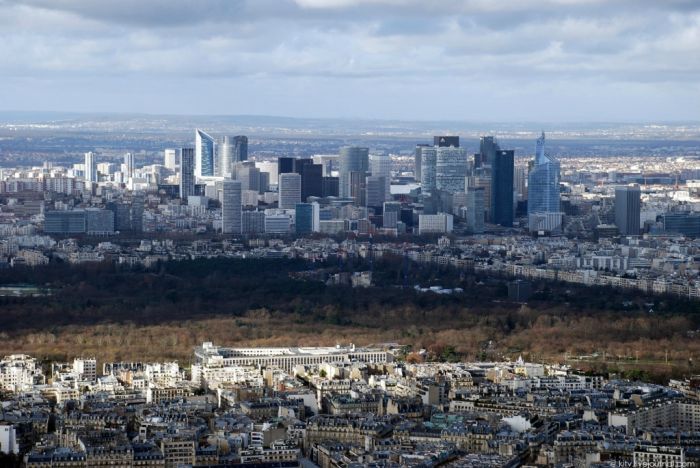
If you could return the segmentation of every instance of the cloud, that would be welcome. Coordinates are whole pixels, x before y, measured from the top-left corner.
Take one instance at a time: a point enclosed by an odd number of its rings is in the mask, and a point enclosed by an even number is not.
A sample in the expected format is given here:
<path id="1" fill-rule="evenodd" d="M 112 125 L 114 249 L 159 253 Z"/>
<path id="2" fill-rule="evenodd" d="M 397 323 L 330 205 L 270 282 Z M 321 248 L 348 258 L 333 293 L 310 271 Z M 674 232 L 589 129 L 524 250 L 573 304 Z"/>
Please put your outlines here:
<path id="1" fill-rule="evenodd" d="M 493 88 L 512 96 L 512 106 L 526 106 L 531 90 L 556 89 L 568 102 L 595 88 L 610 94 L 623 88 L 631 91 L 667 93 L 670 105 L 685 94 L 688 102 L 697 101 L 700 61 L 700 2 L 693 0 L 619 0 L 614 2 L 599 0 L 122 0 L 118 2 L 96 2 L 88 0 L 0 0 L 0 56 L 4 57 L 0 77 L 15 82 L 52 83 L 54 87 L 89 86 L 102 90 L 102 83 L 121 80 L 126 89 L 157 89 L 157 83 L 183 89 L 182 93 L 199 93 L 221 101 L 227 98 L 217 97 L 214 86 L 236 82 L 235 94 L 259 88 L 263 82 L 303 94 L 305 100 L 333 101 L 336 97 L 319 95 L 353 89 L 368 100 L 356 102 L 372 112 L 391 113 L 382 104 L 382 95 L 404 99 L 444 92 L 451 87 L 473 86 L 475 93 L 463 93 L 469 100 Z M 265 106 L 268 113 L 293 113 L 281 103 L 294 100 L 280 97 Z M 0 90 L 0 102 L 22 102 L 16 91 L 12 94 Z M 107 108 L 116 105 L 107 93 L 93 96 Z M 42 94 L 41 84 L 30 92 Z M 426 109 L 426 113 L 439 114 L 438 110 Z M 371 86 L 373 93 L 361 92 Z"/>

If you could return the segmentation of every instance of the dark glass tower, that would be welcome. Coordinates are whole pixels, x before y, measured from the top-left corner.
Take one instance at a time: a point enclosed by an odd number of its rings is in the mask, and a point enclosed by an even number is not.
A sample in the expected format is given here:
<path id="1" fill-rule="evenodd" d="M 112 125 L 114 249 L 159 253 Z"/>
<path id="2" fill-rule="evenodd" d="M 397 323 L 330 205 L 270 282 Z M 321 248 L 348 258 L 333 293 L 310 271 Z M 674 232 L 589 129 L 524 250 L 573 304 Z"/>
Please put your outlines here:
<path id="1" fill-rule="evenodd" d="M 491 223 L 498 224 L 507 227 L 512 227 L 513 223 L 513 204 L 514 160 L 514 150 L 497 150 L 494 155 L 495 156 L 491 162 L 492 170 L 491 197 Z"/>

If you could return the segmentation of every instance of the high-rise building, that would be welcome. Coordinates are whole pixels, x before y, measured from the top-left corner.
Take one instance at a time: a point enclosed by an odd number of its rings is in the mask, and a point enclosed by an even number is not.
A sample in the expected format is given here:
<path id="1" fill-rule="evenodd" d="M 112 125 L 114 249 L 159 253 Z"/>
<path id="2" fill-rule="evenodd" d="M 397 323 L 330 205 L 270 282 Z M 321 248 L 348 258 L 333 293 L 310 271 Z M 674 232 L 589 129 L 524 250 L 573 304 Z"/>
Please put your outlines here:
<path id="1" fill-rule="evenodd" d="M 459 136 L 434 136 L 434 147 L 449 147 L 451 146 L 457 148 L 460 146 L 459 140 Z"/>
<path id="2" fill-rule="evenodd" d="M 480 151 L 475 159 L 475 167 L 480 167 L 486 164 L 490 164 L 495 157 L 496 152 L 500 149 L 493 136 L 485 136 L 480 138 Z"/>
<path id="3" fill-rule="evenodd" d="M 491 214 L 490 218 L 492 223 L 501 225 L 507 227 L 512 227 L 514 214 L 513 193 L 514 161 L 514 150 L 499 150 L 496 151 L 495 156 L 491 162 L 492 171 L 491 184 Z"/>
<path id="4" fill-rule="evenodd" d="M 237 162 L 233 156 L 233 142 L 230 136 L 224 136 L 221 138 L 221 142 L 219 146 L 219 161 L 221 165 L 220 174 L 225 177 L 229 177 L 233 172 L 233 165 Z"/>
<path id="5" fill-rule="evenodd" d="M 426 194 L 430 194 L 435 192 L 437 188 L 436 186 L 437 150 L 435 147 L 429 147 L 421 147 L 421 187 L 422 193 Z"/>
<path id="6" fill-rule="evenodd" d="M 301 203 L 301 176 L 296 173 L 280 173 L 278 181 L 278 207 L 282 209 L 295 209 L 297 203 Z"/>
<path id="7" fill-rule="evenodd" d="M 234 164 L 234 171 L 235 179 L 241 182 L 242 186 L 242 190 L 253 190 L 259 193 L 260 189 L 260 170 L 251 162 L 240 162 Z"/>
<path id="8" fill-rule="evenodd" d="M 218 174 L 219 170 L 216 166 L 216 147 L 214 138 L 201 130 L 197 129 L 195 132 L 195 173 L 197 177 L 212 177 Z"/>
<path id="9" fill-rule="evenodd" d="M 134 155 L 129 152 L 125 154 L 124 158 L 124 162 L 126 177 L 130 179 L 134 177 Z"/>
<path id="10" fill-rule="evenodd" d="M 278 175 L 285 173 L 291 173 L 295 172 L 295 158 L 291 157 L 278 157 Z"/>
<path id="11" fill-rule="evenodd" d="M 621 235 L 639 235 L 640 229 L 641 194 L 639 185 L 632 185 L 616 187 L 615 192 L 615 223 Z"/>
<path id="12" fill-rule="evenodd" d="M 233 150 L 233 161 L 240 162 L 248 160 L 248 137 L 243 135 L 238 135 L 233 138 L 234 145 Z"/>
<path id="13" fill-rule="evenodd" d="M 346 146 L 341 148 L 339 152 L 339 185 L 340 197 L 344 198 L 348 198 L 352 197 L 351 190 L 351 172 L 362 173 L 364 178 L 369 170 L 369 149 L 365 147 Z"/>
<path id="14" fill-rule="evenodd" d="M 421 182 L 422 165 L 422 148 L 431 146 L 427 144 L 417 144 L 415 149 L 414 170 L 414 178 L 416 182 Z"/>
<path id="15" fill-rule="evenodd" d="M 436 154 L 435 186 L 439 190 L 451 193 L 460 192 L 464 190 L 465 178 L 467 174 L 467 154 L 465 149 L 453 146 L 447 147 L 437 147 Z"/>
<path id="16" fill-rule="evenodd" d="M 322 179 L 322 192 L 321 196 L 324 197 L 331 197 L 329 196 L 338 197 L 339 195 L 339 177 L 324 176 Z"/>
<path id="17" fill-rule="evenodd" d="M 466 211 L 466 226 L 468 231 L 474 233 L 480 233 L 484 231 L 485 205 L 485 191 L 483 187 L 474 187 L 467 190 Z"/>
<path id="18" fill-rule="evenodd" d="M 437 214 L 423 214 L 419 215 L 419 235 L 427 234 L 450 233 L 453 229 L 453 215 L 445 213 L 439 213 Z"/>
<path id="19" fill-rule="evenodd" d="M 320 208 L 318 203 L 314 202 L 315 203 L 297 203 L 295 210 L 295 230 L 297 234 L 308 234 L 314 232 L 318 232 L 320 220 Z"/>
<path id="20" fill-rule="evenodd" d="M 241 215 L 242 209 L 241 196 L 241 182 L 227 179 L 222 182 L 222 198 L 221 202 L 222 216 L 222 234 L 241 233 L 242 229 L 241 222 L 242 220 Z"/>
<path id="21" fill-rule="evenodd" d="M 362 206 L 366 206 L 366 193 L 367 171 L 352 171 L 348 174 L 349 182 L 349 198 L 355 199 L 354 200 L 355 205 Z"/>
<path id="22" fill-rule="evenodd" d="M 166 168 L 174 171 L 179 163 L 179 157 L 180 149 L 164 149 L 164 158 L 163 163 Z"/>
<path id="23" fill-rule="evenodd" d="M 245 234 L 256 234 L 265 232 L 265 213 L 260 211 L 244 211 L 242 214 L 242 232 Z"/>
<path id="24" fill-rule="evenodd" d="M 94 154 L 93 152 L 87 152 L 84 156 L 84 178 L 86 182 L 90 183 L 97 182 L 98 180 Z"/>
<path id="25" fill-rule="evenodd" d="M 295 172 L 301 175 L 302 201 L 306 201 L 308 197 L 313 196 L 318 197 L 322 196 L 322 171 L 323 169 L 321 165 L 313 164 L 313 160 L 309 158 L 305 159 L 297 159 L 295 162 Z"/>
<path id="26" fill-rule="evenodd" d="M 560 177 L 560 166 L 558 161 L 545 153 L 545 135 L 543 131 L 541 136 L 537 140 L 534 164 L 528 176 L 528 225 L 531 232 L 543 231 L 550 232 L 558 231 L 561 227 L 561 216 L 559 183 Z"/>
<path id="27" fill-rule="evenodd" d="M 195 152 L 194 148 L 182 148 L 180 152 L 181 153 L 180 176 L 180 197 L 183 201 L 188 199 L 186 198 L 195 194 Z"/>
<path id="28" fill-rule="evenodd" d="M 400 220 L 401 208 L 401 204 L 398 202 L 385 202 L 383 205 L 383 227 L 392 229 L 396 228 L 399 220 Z"/>
<path id="29" fill-rule="evenodd" d="M 391 173 L 392 165 L 390 156 L 384 155 L 373 154 L 369 156 L 370 172 L 372 176 L 384 178 L 384 200 L 389 200 L 391 197 L 390 189 L 391 181 Z"/>
<path id="30" fill-rule="evenodd" d="M 377 208 L 381 207 L 386 200 L 385 193 L 385 176 L 368 176 L 366 179 L 366 198 L 365 196 L 366 206 Z"/>

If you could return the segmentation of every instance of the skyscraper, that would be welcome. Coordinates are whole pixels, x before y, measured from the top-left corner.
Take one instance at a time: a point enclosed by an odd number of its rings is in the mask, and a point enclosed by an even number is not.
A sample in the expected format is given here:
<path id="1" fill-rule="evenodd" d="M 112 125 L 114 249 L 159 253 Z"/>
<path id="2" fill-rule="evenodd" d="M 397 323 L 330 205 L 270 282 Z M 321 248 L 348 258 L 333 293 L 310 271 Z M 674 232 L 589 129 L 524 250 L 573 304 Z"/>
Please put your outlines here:
<path id="1" fill-rule="evenodd" d="M 294 171 L 295 165 L 295 158 L 291 157 L 278 157 L 278 175 L 285 173 L 292 173 L 296 171 Z"/>
<path id="2" fill-rule="evenodd" d="M 194 148 L 181 148 L 180 181 L 180 198 L 187 201 L 187 197 L 195 194 L 195 177 L 194 173 L 195 161 L 195 152 Z"/>
<path id="3" fill-rule="evenodd" d="M 537 140 L 534 164 L 528 176 L 528 227 L 531 232 L 542 231 L 552 232 L 558 231 L 561 227 L 560 192 L 559 188 L 560 172 L 560 166 L 558 161 L 545 153 L 545 135 L 543 131 L 541 136 Z"/>
<path id="4" fill-rule="evenodd" d="M 294 173 L 283 173 L 279 175 L 278 190 L 278 207 L 282 209 L 295 209 L 297 203 L 301 203 L 301 175 Z"/>
<path id="5" fill-rule="evenodd" d="M 421 182 L 422 164 L 422 148 L 431 146 L 427 144 L 417 144 L 415 150 L 414 176 L 415 181 Z"/>
<path id="6" fill-rule="evenodd" d="M 241 182 L 227 179 L 222 182 L 222 198 L 221 202 L 222 210 L 222 234 L 241 233 L 241 214 L 242 210 L 241 197 Z"/>
<path id="7" fill-rule="evenodd" d="M 301 195 L 302 201 L 306 201 L 310 196 L 321 197 L 323 192 L 322 182 L 323 178 L 322 174 L 323 166 L 318 164 L 306 163 L 299 167 L 300 174 L 302 178 L 301 183 L 301 188 L 302 192 Z"/>
<path id="8" fill-rule="evenodd" d="M 371 175 L 377 177 L 384 177 L 384 193 L 382 202 L 391 198 L 390 188 L 391 182 L 391 158 L 387 155 L 381 155 L 373 154 L 369 156 L 369 162 Z"/>
<path id="9" fill-rule="evenodd" d="M 87 152 L 84 156 L 84 178 L 86 182 L 90 183 L 97 182 L 98 180 L 96 166 L 93 152 Z"/>
<path id="10" fill-rule="evenodd" d="M 233 165 L 237 162 L 233 156 L 233 142 L 229 136 L 224 136 L 221 138 L 221 142 L 219 146 L 219 161 L 221 165 L 220 172 L 222 176 L 227 177 L 233 173 Z"/>
<path id="11" fill-rule="evenodd" d="M 384 176 L 368 176 L 366 179 L 366 196 L 365 200 L 367 206 L 377 208 L 381 207 L 386 200 L 385 197 L 385 180 Z"/>
<path id="12" fill-rule="evenodd" d="M 216 149 L 215 140 L 211 136 L 198 129 L 195 132 L 195 173 L 197 177 L 214 177 L 219 171 L 216 167 L 216 157 L 215 153 Z"/>
<path id="13" fill-rule="evenodd" d="M 429 194 L 435 192 L 436 188 L 436 176 L 437 154 L 437 149 L 434 147 L 427 147 L 421 147 L 421 186 L 423 194 Z"/>
<path id="14" fill-rule="evenodd" d="M 399 220 L 400 220 L 401 208 L 401 204 L 398 202 L 385 202 L 383 205 L 383 228 L 396 228 Z"/>
<path id="15" fill-rule="evenodd" d="M 166 168 L 174 171 L 178 163 L 178 158 L 180 151 L 179 149 L 164 149 L 164 159 L 163 163 Z"/>
<path id="16" fill-rule="evenodd" d="M 490 164 L 495 157 L 496 152 L 500 149 L 493 136 L 485 136 L 480 138 L 480 151 L 475 160 L 475 166 L 480 167 L 486 164 Z"/>
<path id="17" fill-rule="evenodd" d="M 498 224 L 507 227 L 512 227 L 514 214 L 513 197 L 514 157 L 514 150 L 502 150 L 498 149 L 495 153 L 493 160 L 491 162 L 492 170 L 491 193 L 491 223 Z"/>
<path id="18" fill-rule="evenodd" d="M 450 193 L 460 192 L 464 190 L 465 182 L 465 178 L 467 174 L 467 154 L 465 149 L 453 146 L 447 147 L 437 147 L 436 154 L 436 160 L 435 185 L 438 190 L 444 191 Z"/>
<path id="19" fill-rule="evenodd" d="M 615 188 L 615 223 L 621 235 L 639 235 L 640 231 L 640 219 L 641 203 L 640 196 L 641 194 L 639 185 L 620 186 Z"/>
<path id="20" fill-rule="evenodd" d="M 322 197 L 330 197 L 328 196 L 339 197 L 339 177 L 324 176 L 322 179 Z"/>
<path id="21" fill-rule="evenodd" d="M 366 174 L 369 170 L 369 149 L 365 147 L 359 147 L 347 146 L 341 148 L 339 152 L 339 185 L 340 197 L 347 198 L 351 197 L 351 186 L 350 188 L 351 178 L 350 173 L 354 172 Z"/>
<path id="22" fill-rule="evenodd" d="M 129 152 L 125 154 L 124 159 L 124 163 L 126 176 L 130 179 L 134 177 L 134 155 Z"/>
<path id="23" fill-rule="evenodd" d="M 480 233 L 484 231 L 485 203 L 484 191 L 485 193 L 484 187 L 475 187 L 468 189 L 466 199 L 466 226 L 468 231 L 472 233 Z"/>
<path id="24" fill-rule="evenodd" d="M 240 162 L 248 160 L 248 137 L 243 135 L 238 135 L 233 138 L 234 145 L 233 150 L 233 160 L 236 162 Z"/>
<path id="25" fill-rule="evenodd" d="M 297 234 L 308 234 L 312 232 L 318 232 L 320 223 L 320 208 L 318 203 L 314 202 L 315 203 L 297 203 L 295 209 L 295 230 Z"/>
<path id="26" fill-rule="evenodd" d="M 434 136 L 434 146 L 439 147 L 449 147 L 451 146 L 457 148 L 460 146 L 459 140 L 459 136 Z"/>

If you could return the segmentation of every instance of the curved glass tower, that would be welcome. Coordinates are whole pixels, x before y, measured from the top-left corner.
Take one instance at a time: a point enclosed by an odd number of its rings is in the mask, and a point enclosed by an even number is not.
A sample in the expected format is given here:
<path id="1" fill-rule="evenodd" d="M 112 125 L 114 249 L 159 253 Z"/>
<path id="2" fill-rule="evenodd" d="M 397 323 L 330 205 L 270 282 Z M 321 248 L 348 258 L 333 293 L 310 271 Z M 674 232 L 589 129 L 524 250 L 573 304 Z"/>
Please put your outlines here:
<path id="1" fill-rule="evenodd" d="M 561 226 L 560 192 L 559 188 L 560 176 L 560 164 L 556 159 L 545 153 L 545 135 L 543 131 L 541 135 L 537 140 L 534 165 L 528 175 L 528 223 L 530 231 L 543 231 L 550 232 L 559 230 Z"/>
<path id="2" fill-rule="evenodd" d="M 195 172 L 198 177 L 210 177 L 215 176 L 218 172 L 215 161 L 215 139 L 201 130 L 197 129 L 195 133 Z"/>

